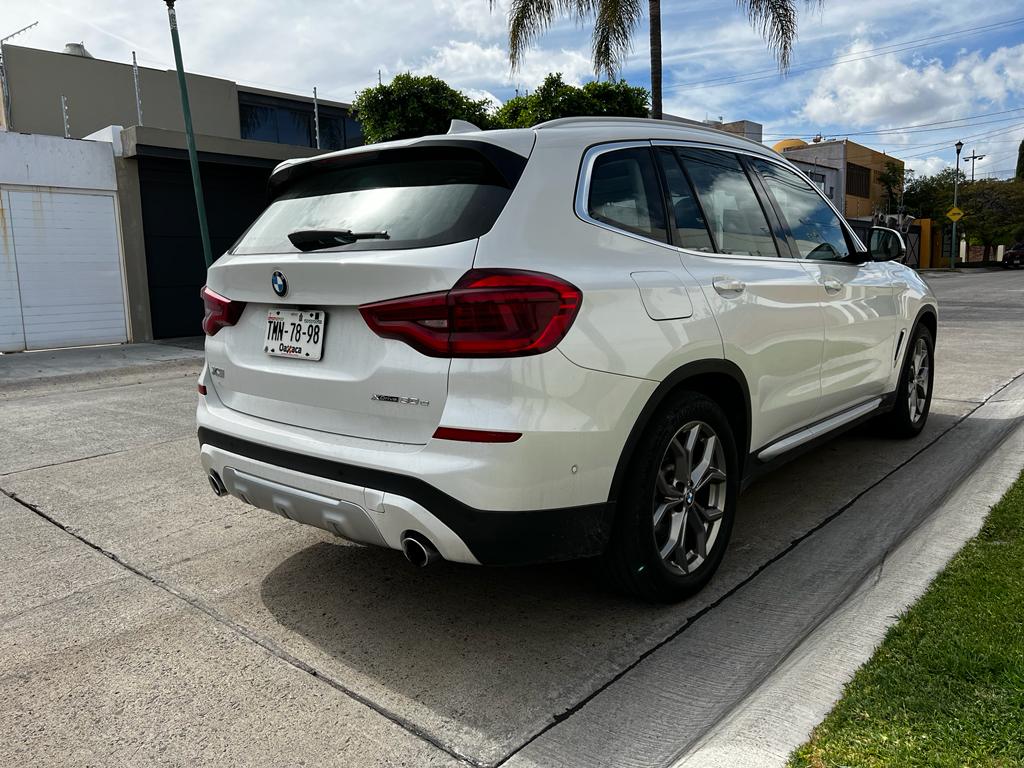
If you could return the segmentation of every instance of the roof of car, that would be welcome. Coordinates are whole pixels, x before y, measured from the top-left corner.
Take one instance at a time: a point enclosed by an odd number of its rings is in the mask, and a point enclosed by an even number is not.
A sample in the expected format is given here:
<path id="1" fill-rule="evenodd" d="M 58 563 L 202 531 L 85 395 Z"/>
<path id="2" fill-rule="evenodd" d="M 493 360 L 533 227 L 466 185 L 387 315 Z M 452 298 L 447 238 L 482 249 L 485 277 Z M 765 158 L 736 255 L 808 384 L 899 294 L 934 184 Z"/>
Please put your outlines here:
<path id="1" fill-rule="evenodd" d="M 768 155 L 775 154 L 763 144 L 739 135 L 696 123 L 646 118 L 612 117 L 599 117 L 574 117 L 552 120 L 533 126 L 533 130 L 546 132 L 551 131 L 575 132 L 605 140 L 655 139 L 672 140 L 691 140 L 718 144 L 749 150 L 756 150 Z"/>
<path id="2" fill-rule="evenodd" d="M 548 121 L 528 128 L 495 130 L 465 131 L 384 142 L 336 151 L 315 156 L 284 161 L 275 168 L 272 176 L 288 168 L 333 157 L 346 156 L 439 141 L 480 141 L 493 144 L 528 157 L 538 137 L 566 140 L 583 147 L 599 143 L 618 141 L 657 140 L 696 141 L 771 156 L 779 156 L 769 148 L 750 139 L 706 126 L 669 120 L 617 117 L 571 117 Z"/>

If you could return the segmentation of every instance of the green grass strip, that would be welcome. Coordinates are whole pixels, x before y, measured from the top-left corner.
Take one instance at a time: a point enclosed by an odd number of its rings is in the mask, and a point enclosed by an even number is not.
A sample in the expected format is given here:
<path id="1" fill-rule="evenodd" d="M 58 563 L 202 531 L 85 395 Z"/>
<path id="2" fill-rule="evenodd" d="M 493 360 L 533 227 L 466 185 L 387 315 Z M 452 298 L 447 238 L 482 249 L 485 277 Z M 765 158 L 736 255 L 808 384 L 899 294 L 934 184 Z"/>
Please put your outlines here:
<path id="1" fill-rule="evenodd" d="M 987 766 L 1003 768 L 1024 766 L 1024 473 L 991 512 L 978 536 L 967 544 L 930 586 L 925 595 L 898 620 L 868 663 L 856 673 L 831 713 L 814 731 L 808 743 L 793 752 L 790 768 L 883 767 L 887 768 Z"/>

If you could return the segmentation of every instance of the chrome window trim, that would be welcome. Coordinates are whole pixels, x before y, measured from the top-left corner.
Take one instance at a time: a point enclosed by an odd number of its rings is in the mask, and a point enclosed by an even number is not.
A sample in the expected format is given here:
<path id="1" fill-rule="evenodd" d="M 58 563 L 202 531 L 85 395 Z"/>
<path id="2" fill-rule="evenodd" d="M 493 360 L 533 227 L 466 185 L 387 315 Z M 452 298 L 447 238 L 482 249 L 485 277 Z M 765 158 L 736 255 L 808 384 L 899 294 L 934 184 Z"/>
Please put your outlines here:
<path id="1" fill-rule="evenodd" d="M 771 256 L 761 256 L 700 251 L 688 249 L 622 229 L 595 219 L 589 215 L 588 202 L 592 169 L 597 157 L 608 152 L 624 149 L 650 147 L 686 147 L 744 155 L 768 161 L 799 174 L 825 201 L 837 215 L 842 225 L 855 242 L 866 250 L 856 234 L 831 202 L 814 184 L 809 182 L 801 171 L 787 161 L 764 153 L 707 142 L 688 140 L 629 140 L 596 144 L 586 150 L 581 161 L 574 203 L 574 212 L 578 219 L 593 226 L 646 243 L 662 247 L 678 254 L 714 259 L 736 259 L 775 263 L 826 263 L 841 264 L 845 262 L 819 262 L 801 257 Z"/>
<path id="2" fill-rule="evenodd" d="M 657 245 L 673 251 L 679 251 L 679 248 L 667 242 L 644 236 L 595 219 L 590 216 L 588 203 L 593 167 L 598 157 L 609 152 L 634 148 L 650 148 L 653 143 L 649 140 L 631 140 L 598 144 L 588 148 L 582 158 L 574 204 L 574 212 L 581 221 L 594 226 L 647 243 Z"/>
<path id="3" fill-rule="evenodd" d="M 795 173 L 810 186 L 837 216 L 843 229 L 851 238 L 855 246 L 859 246 L 862 252 L 869 253 L 868 249 L 830 199 L 796 166 L 784 158 L 774 153 L 770 154 L 757 152 L 744 148 L 732 148 L 724 149 L 720 146 L 708 143 L 688 140 L 656 140 L 651 142 L 653 146 L 664 146 L 687 147 L 698 149 L 707 149 L 732 152 L 763 160 Z M 800 257 L 793 260 L 817 262 L 817 260 Z M 848 262 L 822 262 L 827 263 L 843 264 Z"/>
<path id="4" fill-rule="evenodd" d="M 650 140 L 630 140 L 597 144 L 588 148 L 582 157 L 574 204 L 575 215 L 583 222 L 602 229 L 649 244 L 662 247 L 675 253 L 705 258 L 746 259 L 775 263 L 783 262 L 796 263 L 804 261 L 790 257 L 772 256 L 765 257 L 746 254 L 730 254 L 689 249 L 634 233 L 590 217 L 587 203 L 589 196 L 592 169 L 597 157 L 608 152 L 624 149 L 650 147 L 664 144 L 685 143 L 704 148 L 730 152 L 734 149 L 714 144 L 705 144 L 698 142 L 657 142 Z"/>

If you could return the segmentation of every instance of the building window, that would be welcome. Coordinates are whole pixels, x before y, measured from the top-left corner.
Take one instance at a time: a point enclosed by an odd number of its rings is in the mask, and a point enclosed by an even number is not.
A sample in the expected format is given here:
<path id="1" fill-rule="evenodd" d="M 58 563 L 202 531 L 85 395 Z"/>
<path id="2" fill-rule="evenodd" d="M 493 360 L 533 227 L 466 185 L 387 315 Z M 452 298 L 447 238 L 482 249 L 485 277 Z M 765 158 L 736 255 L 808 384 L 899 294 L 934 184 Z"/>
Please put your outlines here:
<path id="1" fill-rule="evenodd" d="M 852 163 L 847 163 L 846 194 L 864 198 L 870 198 L 871 169 Z"/>
<path id="2" fill-rule="evenodd" d="M 815 172 L 809 172 L 805 175 L 820 189 L 824 192 L 826 184 L 826 176 L 823 174 Z"/>
<path id="3" fill-rule="evenodd" d="M 239 92 L 240 133 L 242 139 L 265 141 L 296 146 L 316 147 L 316 136 L 312 103 L 257 94 Z M 319 109 L 320 147 L 325 150 L 335 150 L 363 145 L 362 131 L 358 123 L 349 116 L 347 110 L 321 105 Z"/>

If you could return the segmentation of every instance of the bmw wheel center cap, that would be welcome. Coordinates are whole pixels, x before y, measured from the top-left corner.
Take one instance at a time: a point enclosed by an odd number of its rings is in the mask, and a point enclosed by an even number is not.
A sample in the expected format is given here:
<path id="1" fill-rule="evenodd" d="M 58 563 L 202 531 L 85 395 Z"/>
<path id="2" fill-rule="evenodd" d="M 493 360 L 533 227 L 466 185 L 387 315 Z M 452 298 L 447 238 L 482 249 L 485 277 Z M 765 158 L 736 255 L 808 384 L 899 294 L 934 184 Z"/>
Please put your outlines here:
<path id="1" fill-rule="evenodd" d="M 283 298 L 287 293 L 288 289 L 287 281 L 284 275 L 281 271 L 275 271 L 272 276 L 272 287 L 276 295 Z"/>

